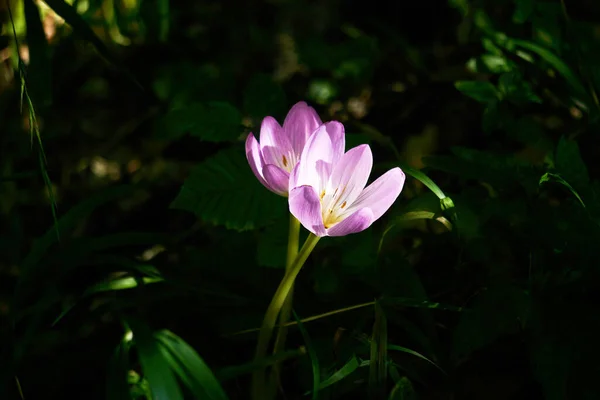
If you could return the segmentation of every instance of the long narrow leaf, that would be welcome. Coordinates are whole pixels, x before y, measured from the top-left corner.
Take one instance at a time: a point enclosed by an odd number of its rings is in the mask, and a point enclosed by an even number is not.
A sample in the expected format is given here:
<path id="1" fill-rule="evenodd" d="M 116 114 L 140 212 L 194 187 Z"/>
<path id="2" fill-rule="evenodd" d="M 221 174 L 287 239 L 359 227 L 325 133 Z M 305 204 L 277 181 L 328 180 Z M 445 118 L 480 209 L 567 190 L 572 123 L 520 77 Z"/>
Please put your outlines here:
<path id="1" fill-rule="evenodd" d="M 318 400 L 319 395 L 320 375 L 320 365 L 317 353 L 313 345 L 309 335 L 302 322 L 294 310 L 292 310 L 293 316 L 303 337 L 311 363 L 313 375 L 313 379 L 312 400 Z"/>
<path id="2" fill-rule="evenodd" d="M 153 395 L 153 399 L 160 400 L 183 400 L 183 396 L 174 374 L 169 365 L 168 361 L 163 355 L 161 351 L 159 342 L 154 337 L 149 327 L 139 320 L 133 319 L 129 319 L 127 322 L 132 331 L 143 373 L 149 385 Z"/>
<path id="3" fill-rule="evenodd" d="M 198 399 L 223 400 L 227 400 L 228 398 L 212 371 L 194 349 L 182 339 L 170 331 L 164 330 L 156 333 L 155 337 L 160 346 L 162 354 L 166 352 L 173 357 L 166 357 L 171 366 L 190 389 Z"/>

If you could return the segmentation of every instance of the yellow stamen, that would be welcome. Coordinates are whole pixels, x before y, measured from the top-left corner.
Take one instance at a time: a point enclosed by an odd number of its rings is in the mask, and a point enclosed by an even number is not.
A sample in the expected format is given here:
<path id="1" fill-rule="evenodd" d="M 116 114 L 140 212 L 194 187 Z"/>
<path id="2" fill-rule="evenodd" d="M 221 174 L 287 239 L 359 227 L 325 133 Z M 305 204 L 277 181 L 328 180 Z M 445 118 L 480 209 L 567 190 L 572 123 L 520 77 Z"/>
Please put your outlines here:
<path id="1" fill-rule="evenodd" d="M 284 154 L 282 157 L 282 159 L 284 167 L 287 167 L 288 162 L 286 157 L 285 156 Z"/>
<path id="2" fill-rule="evenodd" d="M 342 207 L 339 207 L 343 209 L 346 205 L 347 203 L 348 202 L 344 201 L 341 206 Z"/>

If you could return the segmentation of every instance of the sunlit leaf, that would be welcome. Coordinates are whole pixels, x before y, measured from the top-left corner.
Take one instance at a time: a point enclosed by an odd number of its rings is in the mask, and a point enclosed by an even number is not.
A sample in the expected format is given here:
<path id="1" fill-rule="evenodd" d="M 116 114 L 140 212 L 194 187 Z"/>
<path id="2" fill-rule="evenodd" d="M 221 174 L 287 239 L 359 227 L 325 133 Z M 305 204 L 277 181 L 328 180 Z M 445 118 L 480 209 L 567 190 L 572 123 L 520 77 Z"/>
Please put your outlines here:
<path id="1" fill-rule="evenodd" d="M 177 374 L 180 378 L 190 389 L 196 398 L 200 399 L 221 400 L 227 400 L 228 398 L 223 389 L 211 370 L 206 364 L 196 351 L 178 336 L 169 331 L 164 330 L 155 333 L 154 337 L 158 342 L 160 350 L 169 363 L 171 367 Z"/>
<path id="2" fill-rule="evenodd" d="M 154 399 L 175 400 L 183 400 L 183 396 L 174 374 L 169 365 L 169 360 L 164 357 L 161 348 L 161 343 L 155 337 L 149 327 L 142 322 L 136 319 L 128 319 L 127 323 L 132 332 L 143 373 L 149 384 Z"/>
<path id="3" fill-rule="evenodd" d="M 171 208 L 193 212 L 202 220 L 237 230 L 246 230 L 267 225 L 274 220 L 283 216 L 287 208 L 284 199 L 272 193 L 261 185 L 251 171 L 242 149 L 235 147 L 220 152 L 198 165 L 184 183 L 178 196 L 171 204 Z"/>

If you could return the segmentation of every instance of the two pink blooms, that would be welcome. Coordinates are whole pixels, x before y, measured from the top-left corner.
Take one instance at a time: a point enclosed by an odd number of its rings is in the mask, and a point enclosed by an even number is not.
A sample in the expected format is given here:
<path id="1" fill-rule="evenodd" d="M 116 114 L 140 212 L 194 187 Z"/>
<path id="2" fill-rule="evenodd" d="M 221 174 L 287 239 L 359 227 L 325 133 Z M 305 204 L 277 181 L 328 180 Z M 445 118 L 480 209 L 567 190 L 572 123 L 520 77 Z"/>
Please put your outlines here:
<path id="1" fill-rule="evenodd" d="M 251 132 L 246 139 L 246 155 L 253 173 L 264 186 L 275 193 L 288 198 L 290 212 L 308 230 L 317 236 L 343 236 L 365 230 L 388 210 L 399 195 L 404 185 L 405 176 L 400 168 L 393 168 L 366 187 L 373 163 L 371 148 L 367 145 L 360 145 L 345 152 L 345 133 L 343 124 L 334 120 L 323 124 L 315 110 L 304 102 L 299 102 L 291 108 L 282 126 L 272 117 L 264 118 L 260 130 L 260 144 Z"/>

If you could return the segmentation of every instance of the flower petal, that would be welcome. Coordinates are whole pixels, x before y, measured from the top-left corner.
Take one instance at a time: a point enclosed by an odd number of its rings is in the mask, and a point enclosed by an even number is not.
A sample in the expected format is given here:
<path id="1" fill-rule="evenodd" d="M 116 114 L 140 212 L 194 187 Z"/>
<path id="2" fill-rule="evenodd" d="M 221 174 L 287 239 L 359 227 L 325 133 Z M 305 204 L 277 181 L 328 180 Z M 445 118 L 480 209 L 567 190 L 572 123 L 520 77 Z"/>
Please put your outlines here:
<path id="1" fill-rule="evenodd" d="M 350 207 L 359 196 L 365 187 L 371 171 L 373 163 L 373 159 L 371 150 L 369 146 L 365 144 L 353 148 L 343 155 L 334 167 L 329 181 L 326 187 L 326 193 L 323 199 L 324 208 L 333 210 L 333 216 L 339 215 L 343 213 L 345 207 Z"/>
<path id="2" fill-rule="evenodd" d="M 323 123 L 316 112 L 312 107 L 308 106 L 306 102 L 298 102 L 291 108 L 286 117 L 283 124 L 283 129 L 288 138 L 295 153 L 295 154 L 300 155 L 309 136 Z"/>
<path id="3" fill-rule="evenodd" d="M 331 172 L 334 155 L 331 141 L 325 125 L 321 125 L 309 138 L 304 148 L 300 158 L 297 171 L 293 175 L 295 179 L 291 182 L 292 188 L 298 186 L 307 185 L 311 186 L 319 193 L 324 189 Z"/>
<path id="4" fill-rule="evenodd" d="M 345 219 L 331 227 L 327 231 L 327 236 L 344 236 L 352 233 L 356 233 L 367 229 L 375 219 L 370 208 L 363 208 L 350 215 Z"/>
<path id="5" fill-rule="evenodd" d="M 366 187 L 356 200 L 350 207 L 349 212 L 356 209 L 369 208 L 373 213 L 374 221 L 380 218 L 391 206 L 398 197 L 402 190 L 405 180 L 405 175 L 400 168 L 393 168 Z"/>
<path id="6" fill-rule="evenodd" d="M 289 174 L 285 171 L 278 167 L 272 164 L 269 164 L 264 166 L 262 171 L 269 188 L 275 193 L 287 197 L 288 193 L 289 178 Z"/>
<path id="7" fill-rule="evenodd" d="M 265 164 L 273 164 L 285 170 L 292 162 L 291 157 L 292 151 L 291 144 L 288 138 L 284 133 L 283 129 L 273 117 L 267 116 L 262 120 L 260 131 L 260 146 Z"/>
<path id="8" fill-rule="evenodd" d="M 261 183 L 268 188 L 268 186 L 265 180 L 262 175 L 262 171 L 264 162 L 259 146 L 258 142 L 252 133 L 250 133 L 247 138 L 245 144 L 246 156 L 248 161 L 250 165 L 251 170 Z"/>
<path id="9" fill-rule="evenodd" d="M 321 237 L 326 235 L 326 230 L 323 224 L 320 200 L 318 195 L 314 188 L 309 186 L 299 186 L 290 191 L 289 196 L 289 207 L 291 214 L 298 219 L 305 228 L 317 236 Z"/>
<path id="10" fill-rule="evenodd" d="M 342 123 L 335 121 L 331 121 L 324 124 L 331 141 L 333 150 L 333 157 L 332 162 L 334 166 L 344 154 L 345 150 L 345 129 Z"/>

